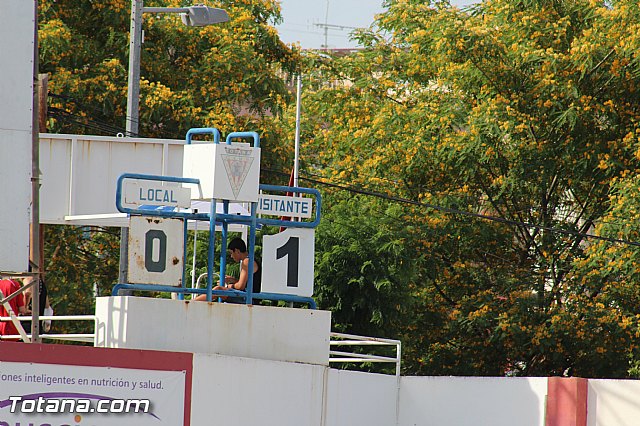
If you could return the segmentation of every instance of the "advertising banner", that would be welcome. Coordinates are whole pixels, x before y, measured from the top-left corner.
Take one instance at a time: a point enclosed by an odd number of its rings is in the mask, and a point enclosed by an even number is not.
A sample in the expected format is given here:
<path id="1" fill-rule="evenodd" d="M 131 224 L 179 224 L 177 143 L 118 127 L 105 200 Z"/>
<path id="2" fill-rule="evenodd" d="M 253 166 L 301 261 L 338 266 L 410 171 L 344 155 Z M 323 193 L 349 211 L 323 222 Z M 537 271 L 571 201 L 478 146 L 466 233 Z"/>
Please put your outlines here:
<path id="1" fill-rule="evenodd" d="M 39 426 L 45 425 L 52 426 L 180 425 L 184 423 L 186 371 L 169 371 L 70 365 L 58 365 L 0 361 L 0 426 L 30 425 Z"/>

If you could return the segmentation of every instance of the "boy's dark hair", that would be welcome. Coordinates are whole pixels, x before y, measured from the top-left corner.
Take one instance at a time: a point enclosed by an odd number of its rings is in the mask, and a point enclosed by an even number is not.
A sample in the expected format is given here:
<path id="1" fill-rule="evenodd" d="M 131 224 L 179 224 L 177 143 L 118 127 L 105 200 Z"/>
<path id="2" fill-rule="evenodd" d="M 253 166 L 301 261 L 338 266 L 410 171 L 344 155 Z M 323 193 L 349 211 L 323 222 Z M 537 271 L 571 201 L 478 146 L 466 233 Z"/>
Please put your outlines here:
<path id="1" fill-rule="evenodd" d="M 243 253 L 247 252 L 247 248 L 245 243 L 241 238 L 237 237 L 236 237 L 229 242 L 228 247 L 229 250 L 233 251 L 236 249 Z"/>

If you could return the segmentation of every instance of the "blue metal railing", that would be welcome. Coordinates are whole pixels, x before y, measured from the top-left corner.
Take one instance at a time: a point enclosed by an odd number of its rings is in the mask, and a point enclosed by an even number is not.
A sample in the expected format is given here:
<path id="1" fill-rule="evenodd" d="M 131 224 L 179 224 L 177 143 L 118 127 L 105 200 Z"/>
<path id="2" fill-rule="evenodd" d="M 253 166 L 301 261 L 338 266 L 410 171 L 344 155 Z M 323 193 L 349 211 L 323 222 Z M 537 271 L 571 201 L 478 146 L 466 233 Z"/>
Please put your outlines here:
<path id="1" fill-rule="evenodd" d="M 313 298 L 287 294 L 265 293 L 253 293 L 253 275 L 256 228 L 260 225 L 286 227 L 314 228 L 319 224 L 321 208 L 321 193 L 314 189 L 260 184 L 259 189 L 263 191 L 308 194 L 315 198 L 315 217 L 313 221 L 267 219 L 269 218 L 257 218 L 257 202 L 251 202 L 251 211 L 249 215 L 229 214 L 229 200 L 223 200 L 223 213 L 216 213 L 217 199 L 211 199 L 211 209 L 209 213 L 194 213 L 189 211 L 136 208 L 126 207 L 122 205 L 123 182 L 128 179 L 194 184 L 199 185 L 200 181 L 194 178 L 174 177 L 129 173 L 125 173 L 118 178 L 116 192 L 116 206 L 119 211 L 132 215 L 139 215 L 169 218 L 179 218 L 184 220 L 184 252 L 186 257 L 187 220 L 209 221 L 209 248 L 207 260 L 207 288 L 186 288 L 185 275 L 185 265 L 183 261 L 182 285 L 177 287 L 153 284 L 141 284 L 119 283 L 114 287 L 112 294 L 116 295 L 122 289 L 177 293 L 181 299 L 184 294 L 205 294 L 208 301 L 212 301 L 213 297 L 230 296 L 244 299 L 246 304 L 251 304 L 254 299 L 303 303 L 315 309 L 316 305 Z M 226 249 L 228 229 L 228 224 L 239 224 L 249 226 L 248 250 L 249 254 L 248 279 L 245 291 L 235 290 L 213 290 L 213 284 L 215 249 L 215 226 L 222 225 L 222 250 L 220 256 L 220 277 L 224 277 L 226 270 Z M 220 143 L 220 132 L 214 128 L 189 129 L 186 136 L 186 144 L 191 144 L 193 135 L 211 134 L 215 137 L 213 143 Z M 252 139 L 254 147 L 258 148 L 260 143 L 259 135 L 255 132 L 233 132 L 227 136 L 226 143 L 231 145 L 231 140 L 239 138 Z"/>
<path id="2" fill-rule="evenodd" d="M 192 128 L 187 132 L 186 137 L 186 144 L 192 144 L 192 139 L 193 135 L 213 134 L 214 138 L 214 143 L 219 143 L 221 136 L 220 131 L 215 128 Z"/>

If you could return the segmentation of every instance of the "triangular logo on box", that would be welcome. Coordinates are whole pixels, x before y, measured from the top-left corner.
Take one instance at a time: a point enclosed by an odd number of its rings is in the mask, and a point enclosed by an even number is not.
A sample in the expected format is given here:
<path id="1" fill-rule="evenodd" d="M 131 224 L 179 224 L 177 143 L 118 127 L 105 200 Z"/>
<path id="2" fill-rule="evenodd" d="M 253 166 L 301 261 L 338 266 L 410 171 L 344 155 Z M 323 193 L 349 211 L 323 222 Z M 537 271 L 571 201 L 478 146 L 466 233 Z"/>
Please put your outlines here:
<path id="1" fill-rule="evenodd" d="M 236 199 L 238 196 L 252 165 L 254 159 L 250 150 L 234 148 L 224 150 L 228 153 L 221 155 L 223 162 L 230 184 L 231 188 Z"/>

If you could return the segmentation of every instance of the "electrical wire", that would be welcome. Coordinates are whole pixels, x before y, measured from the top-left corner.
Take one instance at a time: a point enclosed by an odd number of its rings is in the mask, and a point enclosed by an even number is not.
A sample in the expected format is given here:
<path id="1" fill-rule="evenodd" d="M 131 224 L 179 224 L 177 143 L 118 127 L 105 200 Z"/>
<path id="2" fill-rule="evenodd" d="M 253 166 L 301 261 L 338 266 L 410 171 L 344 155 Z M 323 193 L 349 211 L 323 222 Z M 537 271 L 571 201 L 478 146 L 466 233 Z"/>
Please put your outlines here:
<path id="1" fill-rule="evenodd" d="M 49 116 L 68 123 L 81 125 L 85 127 L 100 131 L 109 134 L 125 133 L 124 129 L 107 122 L 87 117 L 82 117 L 77 114 L 72 113 L 64 109 L 50 106 L 48 109 Z M 53 95 L 54 97 L 58 96 Z"/>
<path id="2" fill-rule="evenodd" d="M 83 118 L 94 123 L 93 126 L 88 126 L 86 127 L 96 129 L 97 126 L 100 126 L 104 132 L 111 134 L 117 134 L 121 133 L 129 137 L 140 137 L 139 133 L 135 133 L 129 132 L 118 126 L 96 119 L 91 119 L 84 117 Z M 74 103 L 78 108 L 84 111 L 92 112 L 99 115 L 103 115 L 104 111 L 94 106 L 88 105 L 71 96 L 53 93 L 49 93 L 48 97 Z M 176 137 L 176 135 L 168 131 L 157 129 L 156 132 L 160 135 L 170 139 L 182 139 L 182 137 Z M 140 124 L 140 121 L 133 120 L 129 117 L 125 117 L 125 121 Z M 50 106 L 50 110 L 56 108 Z M 67 111 L 64 112 L 71 114 Z M 75 124 L 80 124 L 76 122 Z"/>
<path id="3" fill-rule="evenodd" d="M 626 222 L 622 222 L 614 220 L 602 220 L 598 223 L 608 225 L 627 226 Z M 401 185 L 401 182 L 382 177 L 376 177 L 377 180 L 386 181 L 393 185 Z M 323 176 L 308 172 L 307 173 L 308 176 L 323 178 Z M 525 208 L 524 209 L 512 211 L 512 213 L 523 213 L 527 211 Z M 341 184 L 347 185 L 346 181 L 340 181 L 339 179 L 338 183 L 343 183 Z M 352 169 L 353 172 L 356 169 Z"/>
<path id="4" fill-rule="evenodd" d="M 624 239 L 605 237 L 593 234 L 546 226 L 529 222 L 519 221 L 504 218 L 480 213 L 476 213 L 437 205 L 389 195 L 364 189 L 319 180 L 301 176 L 300 179 L 313 183 L 341 190 L 404 204 L 412 205 L 425 208 L 428 208 L 450 214 L 456 214 L 473 218 L 491 221 L 517 227 L 522 227 L 584 238 L 640 247 L 640 242 L 636 242 Z M 52 116 L 65 120 L 72 123 L 82 125 L 86 127 L 106 132 L 112 132 L 119 133 L 121 129 L 106 123 L 93 120 L 81 121 L 77 120 L 75 115 L 61 109 L 55 108 L 51 108 Z M 285 172 L 269 169 L 264 169 L 265 171 L 287 176 L 290 174 Z M 51 96 L 64 99 L 72 99 L 61 95 L 51 94 Z M 94 108 L 89 108 L 95 111 L 100 111 Z"/>
<path id="5" fill-rule="evenodd" d="M 120 132 L 120 129 L 115 127 L 97 122 L 93 120 L 83 120 L 76 115 L 60 109 L 54 108 L 50 108 L 50 112 L 49 116 L 57 119 L 63 122 L 82 126 L 86 128 L 99 131 L 99 132 L 111 134 Z"/>
<path id="6" fill-rule="evenodd" d="M 527 222 L 512 220 L 480 213 L 476 213 L 437 205 L 389 195 L 364 189 L 357 188 L 346 185 L 341 185 L 316 179 L 300 176 L 298 179 L 336 189 L 404 204 L 427 208 L 449 214 L 456 214 L 473 218 L 491 221 L 517 227 L 522 227 L 546 231 L 559 234 L 567 235 L 589 239 L 640 247 L 640 242 L 636 242 L 630 240 L 605 237 L 593 234 L 558 228 Z M 288 173 L 269 169 L 265 169 L 265 171 L 278 174 L 288 175 Z"/>

